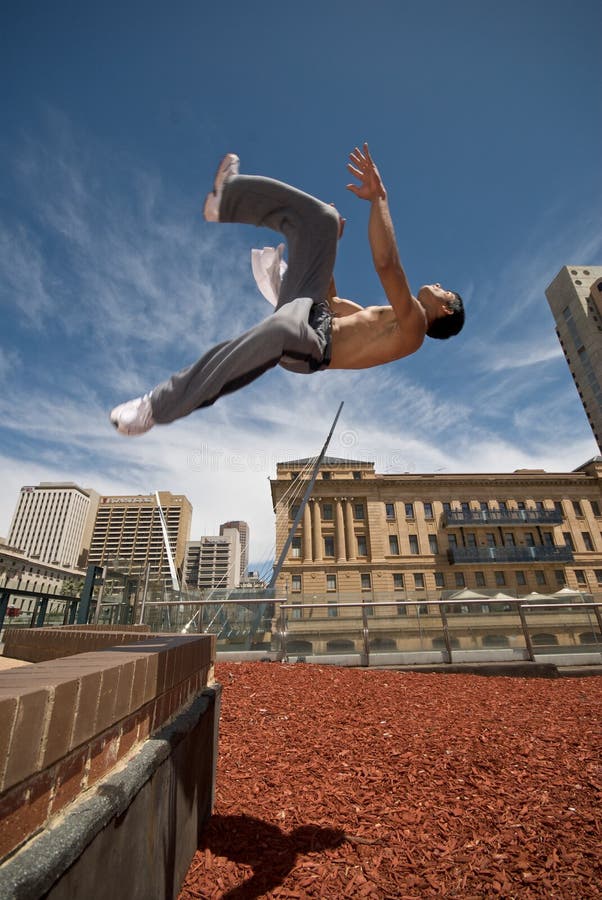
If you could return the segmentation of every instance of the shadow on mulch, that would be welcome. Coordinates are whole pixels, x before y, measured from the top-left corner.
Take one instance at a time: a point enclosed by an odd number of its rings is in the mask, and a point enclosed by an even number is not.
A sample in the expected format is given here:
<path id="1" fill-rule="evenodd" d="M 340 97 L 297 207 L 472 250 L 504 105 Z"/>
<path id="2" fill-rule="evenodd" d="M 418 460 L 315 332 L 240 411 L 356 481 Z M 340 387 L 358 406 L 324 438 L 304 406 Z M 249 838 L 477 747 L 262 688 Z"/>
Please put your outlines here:
<path id="1" fill-rule="evenodd" d="M 299 855 L 338 847 L 345 841 L 345 835 L 343 831 L 310 824 L 298 827 L 286 834 L 277 826 L 247 815 L 213 815 L 203 831 L 199 851 L 209 850 L 214 855 L 224 857 L 237 864 L 251 867 L 254 873 L 249 880 L 223 894 L 222 900 L 254 900 L 280 885 L 292 870 Z"/>

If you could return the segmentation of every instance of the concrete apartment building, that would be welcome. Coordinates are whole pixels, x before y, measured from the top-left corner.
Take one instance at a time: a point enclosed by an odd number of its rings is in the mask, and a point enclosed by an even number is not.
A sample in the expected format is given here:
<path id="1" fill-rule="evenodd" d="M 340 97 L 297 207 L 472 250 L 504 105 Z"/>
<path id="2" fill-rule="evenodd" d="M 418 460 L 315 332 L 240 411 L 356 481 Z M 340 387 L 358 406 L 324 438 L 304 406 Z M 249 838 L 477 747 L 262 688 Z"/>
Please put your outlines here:
<path id="1" fill-rule="evenodd" d="M 250 533 L 248 523 L 238 520 L 234 520 L 221 524 L 219 534 L 223 535 L 226 529 L 230 529 L 234 528 L 238 531 L 240 538 L 240 578 L 242 582 L 246 578 L 249 562 L 249 551 Z"/>
<path id="2" fill-rule="evenodd" d="M 91 539 L 93 526 L 99 501 L 99 495 L 91 489 L 84 489 L 72 483 L 42 483 L 38 486 L 22 486 L 9 532 L 8 546 L 19 551 L 34 562 L 47 563 L 55 566 L 72 568 L 84 565 Z"/>
<path id="3" fill-rule="evenodd" d="M 94 525 L 89 556 L 89 563 L 101 566 L 113 566 L 121 572 L 144 576 L 148 566 L 150 583 L 171 583 L 170 571 L 156 498 L 154 494 L 144 495 L 101 496 Z M 161 507 L 165 516 L 170 547 L 180 580 L 184 569 L 187 542 L 189 538 L 192 513 L 192 506 L 187 497 L 164 491 L 159 493 Z"/>
<path id="4" fill-rule="evenodd" d="M 585 411 L 599 448 L 602 449 L 602 267 L 564 266 L 546 290 L 546 295 L 556 323 L 556 331 Z"/>
<path id="5" fill-rule="evenodd" d="M 239 529 L 221 526 L 219 535 L 202 537 L 197 541 L 189 541 L 187 545 L 185 568 L 185 578 L 188 589 L 210 590 L 215 588 L 228 589 L 237 587 L 241 580 L 241 543 Z"/>
<path id="6" fill-rule="evenodd" d="M 440 599 L 448 592 L 465 588 L 525 596 L 532 592 L 549 594 L 566 587 L 582 592 L 602 593 L 602 457 L 597 457 L 570 473 L 548 473 L 542 470 L 519 470 L 513 473 L 469 474 L 376 474 L 373 463 L 326 457 L 277 583 L 276 596 L 287 596 L 293 602 L 364 600 Z M 284 545 L 307 483 L 307 459 L 279 463 L 271 487 L 276 520 L 276 558 Z"/>

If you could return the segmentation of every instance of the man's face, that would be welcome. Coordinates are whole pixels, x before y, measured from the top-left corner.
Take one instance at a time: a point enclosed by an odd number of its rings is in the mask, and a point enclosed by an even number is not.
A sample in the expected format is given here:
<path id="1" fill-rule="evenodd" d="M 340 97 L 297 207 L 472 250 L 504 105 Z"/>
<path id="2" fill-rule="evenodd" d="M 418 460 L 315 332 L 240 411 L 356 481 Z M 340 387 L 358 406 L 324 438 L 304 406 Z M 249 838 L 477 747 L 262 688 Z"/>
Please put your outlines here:
<path id="1" fill-rule="evenodd" d="M 425 285 L 420 288 L 418 292 L 418 300 L 433 301 L 439 302 L 443 308 L 448 309 L 448 304 L 454 300 L 455 296 L 453 292 L 443 289 L 439 283 L 429 285 Z"/>

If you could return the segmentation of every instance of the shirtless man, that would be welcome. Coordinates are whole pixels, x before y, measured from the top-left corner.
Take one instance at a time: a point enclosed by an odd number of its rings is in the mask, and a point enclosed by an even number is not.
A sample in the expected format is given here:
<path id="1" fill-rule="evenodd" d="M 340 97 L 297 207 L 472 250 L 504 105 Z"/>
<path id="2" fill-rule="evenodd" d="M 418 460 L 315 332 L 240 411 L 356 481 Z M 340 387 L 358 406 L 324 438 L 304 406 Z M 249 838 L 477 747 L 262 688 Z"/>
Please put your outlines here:
<path id="1" fill-rule="evenodd" d="M 288 267 L 280 288 L 274 314 L 239 337 L 216 346 L 193 364 L 154 388 L 150 393 L 117 406 L 109 415 L 113 424 L 123 435 L 143 434 L 156 424 L 166 424 L 213 403 L 221 396 L 241 388 L 275 365 L 306 374 L 324 369 L 363 369 L 387 363 L 417 352 L 426 337 L 447 338 L 459 332 L 465 320 L 461 297 L 437 284 L 423 286 L 414 297 L 401 264 L 383 182 L 366 143 L 362 149 L 354 148 L 347 169 L 360 183 L 346 185 L 358 198 L 370 201 L 369 238 L 374 265 L 390 305 L 365 308 L 336 296 L 333 275 L 337 244 L 344 223 L 334 208 L 285 184 L 267 178 L 239 175 L 239 157 L 228 153 L 219 166 L 212 191 L 205 200 L 204 217 L 209 222 L 236 222 L 269 227 L 285 235 L 288 243 Z"/>

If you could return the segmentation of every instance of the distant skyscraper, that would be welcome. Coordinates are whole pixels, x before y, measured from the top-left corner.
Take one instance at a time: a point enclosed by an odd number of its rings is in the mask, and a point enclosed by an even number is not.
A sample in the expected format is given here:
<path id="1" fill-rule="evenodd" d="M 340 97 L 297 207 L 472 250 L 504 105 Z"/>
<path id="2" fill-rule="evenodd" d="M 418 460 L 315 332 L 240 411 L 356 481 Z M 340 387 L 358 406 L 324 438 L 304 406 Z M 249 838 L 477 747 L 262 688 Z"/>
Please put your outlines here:
<path id="1" fill-rule="evenodd" d="M 238 530 L 233 528 L 226 528 L 222 526 L 220 535 L 212 536 L 204 536 L 198 541 L 189 541 L 187 547 L 185 569 L 186 586 L 190 589 L 234 588 L 240 584 L 240 536 Z"/>
<path id="2" fill-rule="evenodd" d="M 602 267 L 564 266 L 546 290 L 546 295 L 556 323 L 556 331 L 584 408 L 599 447 L 602 451 Z"/>
<path id="3" fill-rule="evenodd" d="M 117 568 L 142 575 L 149 565 L 150 580 L 172 581 L 155 494 L 145 495 L 101 496 L 90 549 L 89 562 L 101 566 L 116 564 Z M 185 495 L 174 495 L 167 491 L 161 491 L 159 496 L 166 521 L 170 547 L 179 578 L 182 574 L 193 508 Z"/>
<path id="4" fill-rule="evenodd" d="M 241 556 L 240 565 L 240 580 L 244 580 L 246 575 L 249 563 L 249 540 L 250 536 L 249 527 L 247 523 L 243 521 L 230 521 L 220 525 L 220 534 L 223 534 L 225 529 L 235 528 L 239 533 L 240 537 Z"/>
<path id="5" fill-rule="evenodd" d="M 10 546 L 20 550 L 31 558 L 43 562 L 73 567 L 80 564 L 80 556 L 85 557 L 90 543 L 92 527 L 99 499 L 98 494 L 91 489 L 83 489 L 72 483 L 43 483 L 36 486 L 25 486 L 21 488 L 19 499 L 11 525 L 8 542 Z"/>

